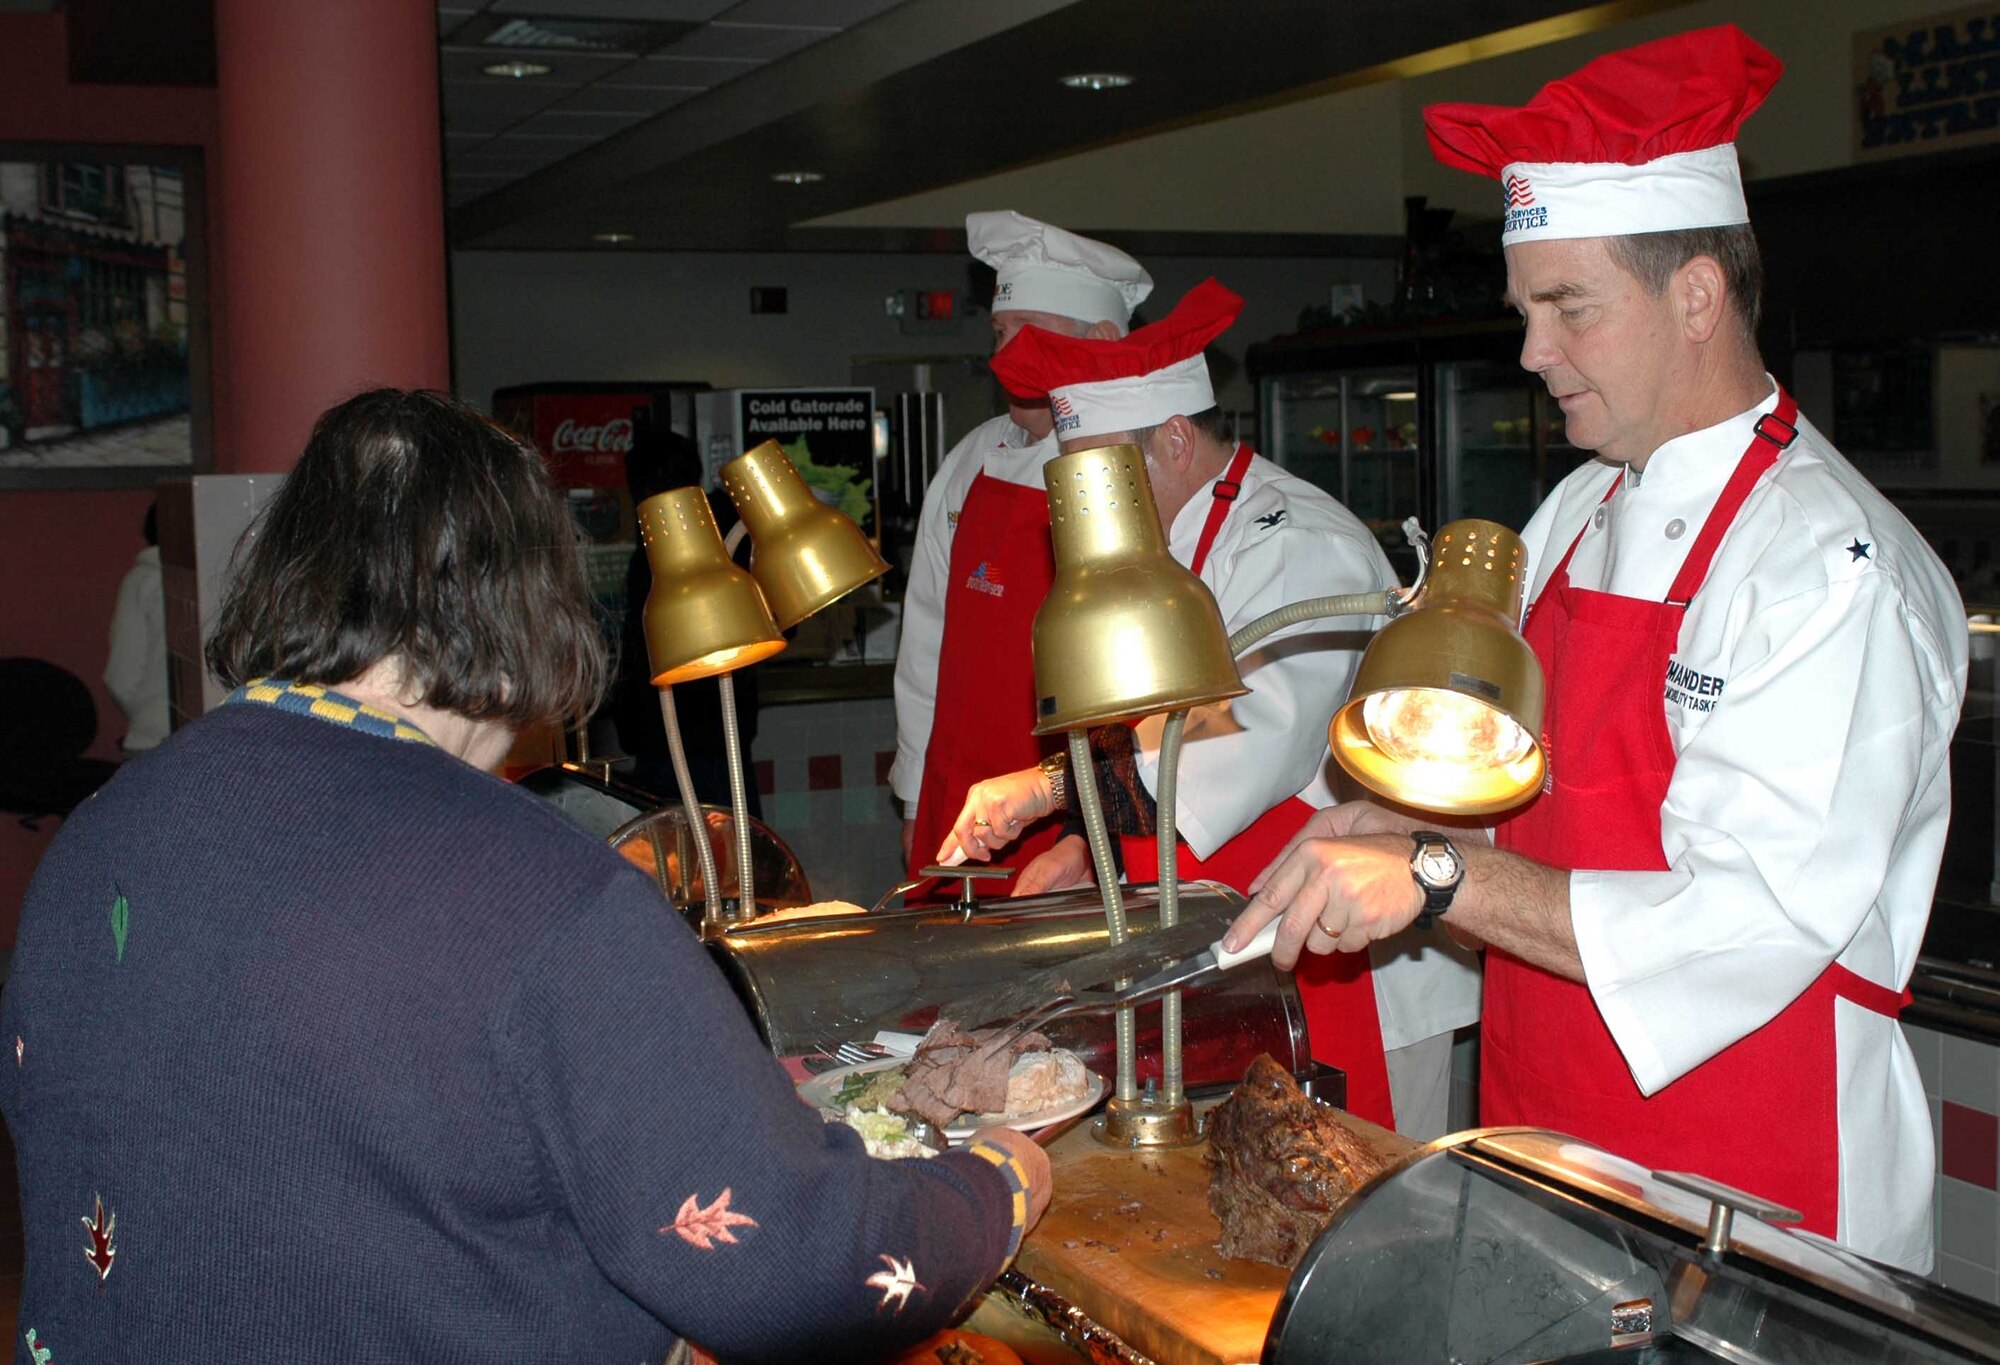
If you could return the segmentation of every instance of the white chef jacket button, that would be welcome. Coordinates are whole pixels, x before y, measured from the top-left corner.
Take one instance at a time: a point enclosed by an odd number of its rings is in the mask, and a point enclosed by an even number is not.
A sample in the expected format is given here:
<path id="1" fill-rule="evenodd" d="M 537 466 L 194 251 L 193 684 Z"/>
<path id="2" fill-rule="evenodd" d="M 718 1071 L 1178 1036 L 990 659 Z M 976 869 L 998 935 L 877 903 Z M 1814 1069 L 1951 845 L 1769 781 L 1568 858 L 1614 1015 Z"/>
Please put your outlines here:
<path id="1" fill-rule="evenodd" d="M 1595 512 L 1593 516 L 1593 525 L 1601 529 L 1605 521 L 1606 517 L 1606 510 L 1600 506 Z"/>
<path id="2" fill-rule="evenodd" d="M 1664 531 L 1668 539 L 1677 540 L 1685 533 L 1686 527 L 1685 521 L 1679 518 L 1675 518 L 1668 523 Z"/>

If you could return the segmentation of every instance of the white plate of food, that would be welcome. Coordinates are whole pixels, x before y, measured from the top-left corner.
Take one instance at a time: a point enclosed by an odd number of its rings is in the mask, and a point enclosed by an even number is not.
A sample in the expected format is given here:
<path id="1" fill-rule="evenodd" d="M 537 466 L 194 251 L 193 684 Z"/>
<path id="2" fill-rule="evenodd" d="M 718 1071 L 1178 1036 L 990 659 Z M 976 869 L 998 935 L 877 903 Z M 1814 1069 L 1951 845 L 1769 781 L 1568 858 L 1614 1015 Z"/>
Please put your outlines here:
<path id="1" fill-rule="evenodd" d="M 947 1137 L 960 1141 L 982 1127 L 1004 1126 L 1027 1132 L 1083 1114 L 1100 1102 L 1105 1090 L 1104 1080 L 1084 1067 L 1080 1059 L 1066 1048 L 1024 1053 L 1013 1062 L 1008 1073 L 1009 1106 L 1007 1112 L 962 1113 L 942 1130 Z M 800 1096 L 829 1115 L 885 1109 L 911 1059 L 885 1058 L 827 1071 L 799 1085 Z"/>

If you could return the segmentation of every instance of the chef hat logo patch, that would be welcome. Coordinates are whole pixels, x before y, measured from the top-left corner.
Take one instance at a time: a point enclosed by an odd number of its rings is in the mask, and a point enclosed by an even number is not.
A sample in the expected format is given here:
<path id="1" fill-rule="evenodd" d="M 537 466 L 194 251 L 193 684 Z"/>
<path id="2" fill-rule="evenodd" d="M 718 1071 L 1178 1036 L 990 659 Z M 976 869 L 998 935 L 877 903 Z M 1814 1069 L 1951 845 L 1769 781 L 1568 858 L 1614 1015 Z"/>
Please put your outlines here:
<path id="1" fill-rule="evenodd" d="M 1060 434 L 1076 428 L 1081 420 L 1069 398 L 1060 394 L 1053 394 L 1050 399 L 1050 406 L 1056 432 Z"/>

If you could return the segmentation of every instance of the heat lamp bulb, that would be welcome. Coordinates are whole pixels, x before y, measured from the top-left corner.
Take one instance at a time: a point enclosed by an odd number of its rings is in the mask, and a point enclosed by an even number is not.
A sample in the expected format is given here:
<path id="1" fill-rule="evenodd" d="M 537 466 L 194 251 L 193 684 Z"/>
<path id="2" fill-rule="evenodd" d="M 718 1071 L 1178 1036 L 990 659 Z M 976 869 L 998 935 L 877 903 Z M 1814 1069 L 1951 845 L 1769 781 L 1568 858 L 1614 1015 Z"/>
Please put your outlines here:
<path id="1" fill-rule="evenodd" d="M 1394 689 L 1369 696 L 1363 701 L 1363 723 L 1373 744 L 1400 764 L 1446 765 L 1458 769 L 1507 767 L 1521 761 L 1532 749 L 1532 737 L 1506 714 L 1476 699 L 1455 692 L 1432 688 Z"/>

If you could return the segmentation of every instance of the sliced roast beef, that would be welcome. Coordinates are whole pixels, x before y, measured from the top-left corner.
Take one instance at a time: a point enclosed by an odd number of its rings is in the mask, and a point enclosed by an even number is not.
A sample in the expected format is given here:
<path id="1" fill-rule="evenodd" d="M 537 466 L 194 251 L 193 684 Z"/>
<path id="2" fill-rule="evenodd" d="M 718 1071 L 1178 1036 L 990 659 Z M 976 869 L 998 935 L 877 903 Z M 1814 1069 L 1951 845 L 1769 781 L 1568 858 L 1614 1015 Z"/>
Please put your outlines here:
<path id="1" fill-rule="evenodd" d="M 890 1103 L 892 1110 L 917 1114 L 943 1129 L 963 1113 L 996 1113 L 1006 1109 L 1008 1076 L 1014 1058 L 1026 1052 L 1047 1050 L 1051 1045 L 1048 1037 L 1033 1031 L 1003 1042 L 998 1029 L 964 1031 L 951 1021 L 940 1021 L 926 1036 L 905 1068 L 904 1085 Z"/>

